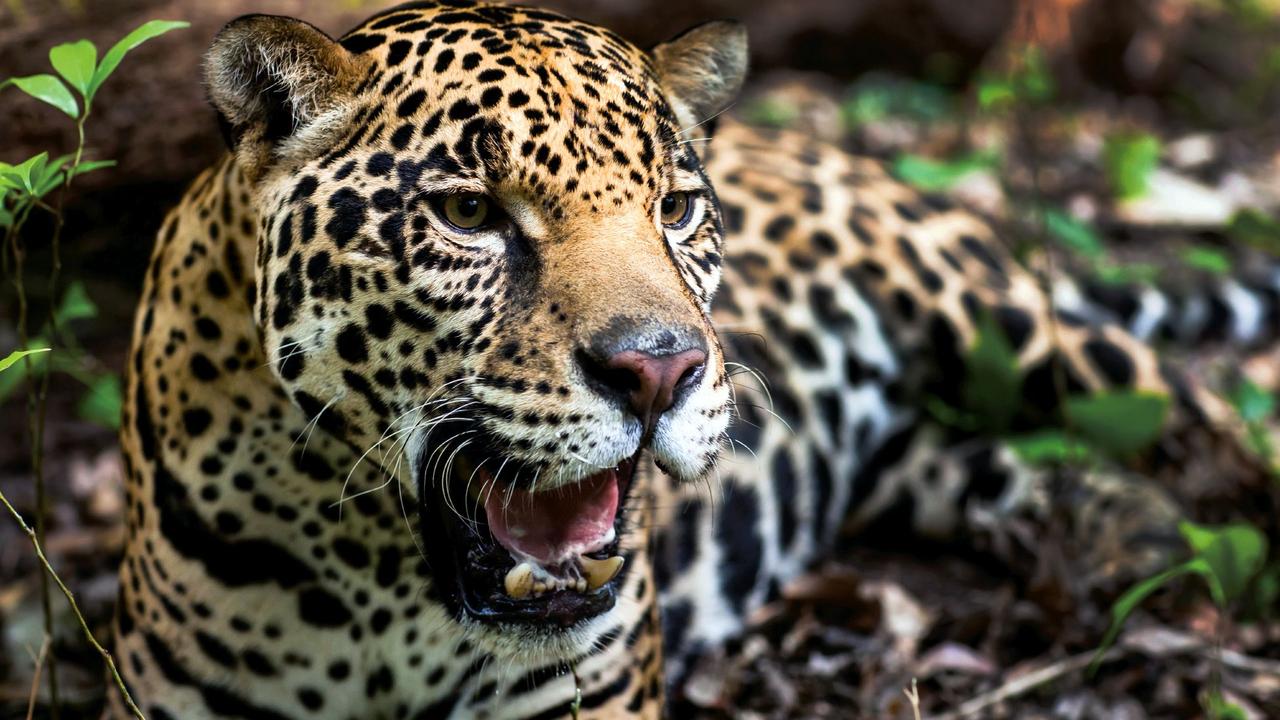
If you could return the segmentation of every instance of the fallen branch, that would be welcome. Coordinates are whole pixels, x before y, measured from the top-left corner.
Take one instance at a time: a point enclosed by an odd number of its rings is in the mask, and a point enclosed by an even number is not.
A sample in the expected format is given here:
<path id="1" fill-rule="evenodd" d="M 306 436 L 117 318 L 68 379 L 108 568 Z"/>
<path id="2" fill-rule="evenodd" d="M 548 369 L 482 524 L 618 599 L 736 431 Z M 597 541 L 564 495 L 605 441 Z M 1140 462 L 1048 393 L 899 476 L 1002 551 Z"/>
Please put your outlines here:
<path id="1" fill-rule="evenodd" d="M 937 716 L 934 720 L 959 720 L 963 718 L 972 717 L 997 704 L 1023 695 L 1043 685 L 1075 672 L 1081 671 L 1090 665 L 1096 653 L 1091 651 L 1075 655 L 1013 679 L 994 689 L 969 700 L 962 704 L 954 711 Z M 1126 650 L 1114 647 L 1102 656 L 1099 662 L 1112 662 L 1127 654 Z"/>
<path id="2" fill-rule="evenodd" d="M 73 594 L 53 568 L 45 554 L 34 529 L 29 526 L 21 515 L 13 506 L 4 494 L 0 491 L 0 501 L 14 518 L 33 545 L 36 554 L 48 575 L 52 578 L 66 598 L 88 641 L 103 658 L 115 681 L 128 707 L 137 720 L 146 720 L 145 716 L 133 699 L 127 688 L 109 651 L 101 645 L 93 634 L 80 610 Z M 47 646 L 49 638 L 45 638 Z"/>

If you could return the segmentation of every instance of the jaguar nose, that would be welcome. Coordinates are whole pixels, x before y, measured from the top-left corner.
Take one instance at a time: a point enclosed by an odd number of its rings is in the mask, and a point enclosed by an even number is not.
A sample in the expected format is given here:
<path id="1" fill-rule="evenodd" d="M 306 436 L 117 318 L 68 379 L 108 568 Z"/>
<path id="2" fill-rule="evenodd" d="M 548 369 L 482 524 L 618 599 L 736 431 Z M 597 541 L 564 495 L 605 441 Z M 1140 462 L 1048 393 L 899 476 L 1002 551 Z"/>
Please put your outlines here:
<path id="1" fill-rule="evenodd" d="M 707 360 L 705 341 L 699 332 L 691 329 L 687 332 L 664 331 L 656 334 L 633 335 L 614 342 L 594 342 L 590 349 L 580 351 L 578 359 L 589 385 L 601 396 L 621 402 L 643 425 L 647 435 L 662 414 L 678 403 L 689 390 L 696 385 L 702 374 Z"/>
<path id="2" fill-rule="evenodd" d="M 619 391 L 626 394 L 626 400 L 631 410 L 641 421 L 647 430 L 655 423 L 658 417 L 672 407 L 689 387 L 695 385 L 705 365 L 706 353 L 698 348 L 669 355 L 658 356 L 635 350 L 619 352 L 608 359 L 607 365 L 621 381 Z"/>

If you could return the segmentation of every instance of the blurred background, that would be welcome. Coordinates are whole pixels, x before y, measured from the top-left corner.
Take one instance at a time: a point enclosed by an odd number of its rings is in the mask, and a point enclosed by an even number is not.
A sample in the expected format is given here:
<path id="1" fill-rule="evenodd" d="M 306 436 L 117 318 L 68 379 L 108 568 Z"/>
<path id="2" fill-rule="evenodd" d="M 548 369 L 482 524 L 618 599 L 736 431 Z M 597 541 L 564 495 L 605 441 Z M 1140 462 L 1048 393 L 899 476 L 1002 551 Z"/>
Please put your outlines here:
<path id="1" fill-rule="evenodd" d="M 618 0 L 559 0 L 534 3 L 602 24 L 646 47 L 701 21 L 731 16 L 747 23 L 752 43 L 752 78 L 733 114 L 751 123 L 798 129 L 887 162 L 907 182 L 952 196 L 1008 229 L 1014 251 L 1034 266 L 1049 253 L 1103 285 L 1138 283 L 1173 275 L 1196 279 L 1230 272 L 1251 252 L 1277 254 L 1280 239 L 1280 0 Z M 51 218 L 36 212 L 24 230 L 29 318 L 57 314 L 63 359 L 52 363 L 44 447 L 49 498 L 47 547 L 50 559 L 77 592 L 90 623 L 102 638 L 115 594 L 113 566 L 122 538 L 119 458 L 114 446 L 120 403 L 119 377 L 154 233 L 191 178 L 225 151 L 200 83 L 200 57 L 218 28 L 241 13 L 258 12 L 298 16 L 337 36 L 364 17 L 394 3 L 360 0 L 1 0 L 0 5 L 0 79 L 50 72 L 47 51 L 55 44 L 87 38 L 102 50 L 148 19 L 191 22 L 132 51 L 99 93 L 85 127 L 86 158 L 117 164 L 77 179 L 65 199 L 60 282 L 49 289 Z M 1029 664 L 1050 665 L 1105 625 L 1105 609 L 1063 611 L 975 564 L 926 562 L 871 553 L 791 594 L 735 655 L 697 677 L 688 712 L 704 717 L 848 717 L 852 706 L 882 717 L 911 717 L 902 687 L 920 677 L 928 708 L 948 708 L 1005 683 Z M 1158 678 L 1138 669 L 1100 688 L 1079 679 L 1051 697 L 1026 692 L 987 709 L 1015 717 L 1189 717 L 1202 711 L 1197 689 L 1211 670 L 1194 656 L 1165 656 Z M 36 560 L 16 525 L 0 515 L 0 718 L 25 717 L 44 635 Z M 74 121 L 9 87 L 0 91 L 0 161 L 16 164 L 40 152 L 69 153 L 78 144 Z M 30 518 L 36 506 L 22 368 L 0 375 L 0 489 Z M 64 701 L 76 717 L 91 717 L 102 694 L 100 663 L 59 601 L 54 605 Z M 1230 689 L 1246 712 L 1280 717 L 1280 666 L 1271 664 Z M 1209 374 L 1224 363 L 1245 368 L 1262 388 L 1277 384 L 1274 356 L 1224 357 L 1207 354 L 1188 359 Z M 16 296 L 8 279 L 0 289 L 0 350 L 19 347 Z M 1262 630 L 1249 650 L 1280 648 L 1280 634 Z"/>

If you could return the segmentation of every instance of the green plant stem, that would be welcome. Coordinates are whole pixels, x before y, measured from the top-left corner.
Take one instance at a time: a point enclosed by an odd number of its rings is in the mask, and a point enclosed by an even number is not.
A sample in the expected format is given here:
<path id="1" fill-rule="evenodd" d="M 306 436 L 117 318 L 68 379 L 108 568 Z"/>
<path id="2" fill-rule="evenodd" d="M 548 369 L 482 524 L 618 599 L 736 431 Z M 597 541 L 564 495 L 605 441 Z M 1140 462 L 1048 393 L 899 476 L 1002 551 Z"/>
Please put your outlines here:
<path id="1" fill-rule="evenodd" d="M 57 287 L 61 272 L 60 244 L 64 223 L 64 208 L 67 192 L 74 178 L 74 172 L 82 160 L 84 145 L 84 125 L 90 109 L 86 100 L 85 110 L 77 120 L 78 143 L 73 161 L 66 172 L 65 180 L 59 191 L 53 214 L 55 224 L 51 240 L 51 265 L 46 288 L 50 351 L 53 352 L 59 335 L 57 323 Z M 33 453 L 33 471 L 36 494 L 37 518 L 37 537 L 43 544 L 44 526 L 48 511 L 44 472 L 43 452 L 44 434 L 47 419 L 48 393 L 51 372 L 46 371 L 39 376 L 34 415 L 32 419 Z M 51 718 L 58 720 L 60 706 L 56 670 L 56 654 L 51 644 L 48 660 L 48 673 L 51 698 Z M 42 579 L 42 601 L 44 606 L 46 631 L 52 638 L 53 620 L 50 605 L 50 592 L 47 579 Z M 30 382 L 37 382 L 32 376 Z"/>
<path id="2" fill-rule="evenodd" d="M 55 223 L 51 241 L 51 266 L 46 287 L 46 295 L 48 302 L 47 321 L 50 329 L 48 340 L 51 352 L 59 336 L 56 313 L 57 287 L 61 270 L 60 247 L 62 230 L 65 224 L 63 210 L 68 189 L 83 155 L 84 143 L 84 124 L 89 112 L 86 104 L 86 111 L 77 120 L 78 143 L 73 162 L 68 168 L 55 205 L 51 207 L 38 200 L 26 206 L 9 231 L 9 242 L 14 259 L 14 284 L 19 306 L 18 328 L 20 345 L 24 348 L 29 344 L 28 309 L 25 284 L 25 250 L 20 243 L 20 233 L 32 208 L 38 206 L 51 214 Z M 34 540 L 40 548 L 45 541 L 48 504 L 44 472 L 44 432 L 47 420 L 48 395 L 50 372 L 35 373 L 31 358 L 27 357 L 24 361 L 27 372 L 27 404 L 36 508 Z M 51 643 L 46 659 L 50 698 L 49 713 L 52 720 L 58 720 L 60 713 L 60 700 L 56 655 L 53 649 L 55 630 L 48 576 L 42 572 L 40 582 L 44 630 Z"/>
<path id="3" fill-rule="evenodd" d="M 42 422 L 38 422 L 38 391 L 34 366 L 30 355 L 23 359 L 28 378 L 27 391 L 28 434 L 31 443 L 32 467 L 35 480 L 37 504 L 36 528 L 32 539 L 43 544 L 44 536 L 45 503 L 43 481 L 43 444 Z M 24 276 L 25 270 L 25 251 L 20 242 L 20 235 L 34 205 L 28 204 L 18 214 L 6 237 L 13 259 L 13 283 L 18 302 L 18 325 L 19 346 L 24 349 L 29 346 L 28 309 Z M 50 650 L 47 656 L 47 672 L 50 694 L 50 715 L 54 720 L 58 718 L 59 698 L 55 654 L 52 649 L 54 629 L 50 590 L 47 576 L 42 573 L 40 581 L 41 601 L 45 634 L 50 640 Z"/>
<path id="4" fill-rule="evenodd" d="M 110 652 L 98 642 L 88 625 L 73 594 L 53 568 L 46 556 L 35 531 L 13 506 L 5 495 L 0 490 L 0 501 L 12 516 L 33 545 L 34 550 L 44 569 L 41 577 L 51 577 L 67 600 L 87 640 L 102 657 L 123 696 L 125 703 L 137 720 L 146 720 L 145 716 L 133 699 L 127 688 Z"/>

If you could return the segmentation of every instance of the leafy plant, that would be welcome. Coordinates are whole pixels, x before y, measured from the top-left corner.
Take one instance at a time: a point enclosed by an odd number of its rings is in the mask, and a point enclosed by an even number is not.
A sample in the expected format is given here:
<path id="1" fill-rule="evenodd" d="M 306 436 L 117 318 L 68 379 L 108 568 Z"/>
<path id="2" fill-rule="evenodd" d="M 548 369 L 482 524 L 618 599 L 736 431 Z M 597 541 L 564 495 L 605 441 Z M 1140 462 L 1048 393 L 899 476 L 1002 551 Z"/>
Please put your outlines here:
<path id="1" fill-rule="evenodd" d="M 1159 270 L 1156 266 L 1146 263 L 1120 263 L 1113 260 L 1106 250 L 1103 242 L 1091 225 L 1055 208 L 1042 209 L 1043 222 L 1048 236 L 1060 245 L 1086 261 L 1094 277 L 1105 283 L 1117 285 L 1139 283 L 1152 283 L 1158 278 Z"/>
<path id="2" fill-rule="evenodd" d="M 24 357 L 38 353 L 48 352 L 50 348 L 37 348 L 39 349 L 21 350 L 16 350 L 11 352 L 4 358 L 0 360 L 0 374 L 7 370 Z"/>
<path id="3" fill-rule="evenodd" d="M 1007 442 L 1011 448 L 1023 461 L 1033 465 L 1044 465 L 1078 463 L 1084 463 L 1096 458 L 1096 451 L 1087 444 L 1073 437 L 1064 430 L 1052 429 L 1026 435 L 1009 438 Z"/>
<path id="4" fill-rule="evenodd" d="M 1089 259 L 1100 259 L 1106 254 L 1102 242 L 1092 227 L 1060 210 L 1053 208 L 1044 209 L 1044 222 L 1049 235 L 1065 247 Z"/>
<path id="5" fill-rule="evenodd" d="M 763 126 L 783 128 L 789 125 L 799 117 L 799 109 L 793 104 L 777 98 L 766 97 L 746 105 L 741 111 L 743 119 L 750 123 Z"/>
<path id="6" fill-rule="evenodd" d="M 1126 391 L 1067 398 L 1065 409 L 1068 425 L 1081 439 L 1113 456 L 1124 458 L 1136 454 L 1152 444 L 1159 437 L 1169 406 L 1168 396 L 1151 393 Z"/>
<path id="7" fill-rule="evenodd" d="M 20 388 L 24 379 L 31 375 L 40 377 L 49 372 L 62 373 L 83 384 L 86 390 L 77 406 L 77 413 L 84 419 L 111 428 L 118 428 L 122 399 L 121 383 L 118 376 L 81 347 L 70 327 L 74 321 L 96 318 L 98 311 L 97 306 L 88 296 L 82 283 L 73 282 L 68 287 L 61 301 L 53 311 L 53 323 L 47 323 L 35 337 L 28 341 L 28 348 L 47 347 L 53 337 L 58 341 L 59 351 L 47 357 L 34 358 L 32 362 L 18 365 L 10 372 L 0 376 L 0 402 L 7 400 Z"/>
<path id="8" fill-rule="evenodd" d="M 893 162 L 893 171 L 896 176 L 909 184 L 926 191 L 939 191 L 951 188 L 965 177 L 972 173 L 997 167 L 999 163 L 999 155 L 993 152 L 973 152 L 952 160 L 936 160 L 919 155 L 907 153 L 899 155 Z"/>
<path id="9" fill-rule="evenodd" d="M 1238 414 L 1245 425 L 1247 442 L 1251 450 L 1261 458 L 1273 472 L 1277 472 L 1275 451 L 1266 422 L 1276 411 L 1276 397 L 1246 378 L 1237 387 L 1230 399 Z"/>
<path id="10" fill-rule="evenodd" d="M 150 21 L 129 33 L 98 59 L 97 46 L 85 39 L 52 47 L 48 57 L 54 72 L 6 79 L 0 83 L 0 91 L 10 85 L 64 113 L 75 122 L 78 140 L 74 153 L 52 158 L 45 151 L 16 164 L 0 163 L 0 229 L 4 230 L 5 269 L 10 272 L 17 301 L 18 350 L 7 358 L 0 380 L 12 390 L 23 377 L 27 378 L 27 410 L 36 501 L 35 528 L 28 525 L 1 493 L 0 499 L 30 539 L 47 572 L 40 575 L 45 635 L 54 637 L 48 578 L 52 577 L 69 601 L 90 643 L 101 654 L 135 717 L 143 717 L 122 681 L 110 654 L 96 641 L 79 612 L 74 598 L 43 555 L 45 508 L 43 451 L 44 423 L 51 369 L 69 373 L 90 387 L 80 406 L 81 415 L 108 425 L 119 422 L 119 382 L 115 375 L 97 367 L 65 327 L 70 320 L 92 316 L 97 312 L 80 285 L 71 285 L 60 304 L 51 306 L 38 338 L 30 337 L 25 272 L 26 244 L 22 234 L 31 213 L 37 209 L 51 214 L 54 224 L 49 242 L 52 265 L 46 284 L 49 299 L 57 296 L 64 203 L 67 190 L 78 175 L 112 166 L 113 161 L 84 161 L 85 127 L 98 91 L 132 49 L 154 37 L 188 25 L 184 22 Z M 50 652 L 45 660 L 52 713 L 56 718 L 59 702 L 55 656 Z M 51 205 L 46 198 L 57 189 L 56 199 Z"/>
<path id="11" fill-rule="evenodd" d="M 1229 702 L 1217 691 L 1207 693 L 1202 701 L 1209 720 L 1248 720 L 1248 714 L 1239 706 Z"/>
<path id="12" fill-rule="evenodd" d="M 981 427 L 997 434 L 1007 430 L 1017 410 L 1021 384 L 1017 362 L 1017 356 L 1005 334 L 989 312 L 979 316 L 977 336 L 966 358 L 966 375 L 962 392 L 962 400 L 965 410 L 973 414 Z"/>
<path id="13" fill-rule="evenodd" d="M 1124 391 L 1072 396 L 1063 399 L 1060 417 L 1052 418 L 1040 430 L 1024 435 L 1008 435 L 1019 406 L 1023 386 L 1017 356 L 1002 329 L 989 312 L 978 316 L 976 337 L 965 355 L 965 377 L 960 389 L 959 406 L 953 407 L 935 397 L 926 402 L 926 408 L 940 423 L 960 429 L 1002 437 L 1023 460 L 1036 464 L 1087 461 L 1107 456 L 1126 460 L 1145 449 L 1157 440 L 1163 428 L 1170 402 L 1168 396 L 1147 392 Z"/>
<path id="14" fill-rule="evenodd" d="M 1240 242 L 1276 256 L 1280 256 L 1280 222 L 1270 216 L 1253 209 L 1244 209 L 1232 217 L 1226 233 L 1232 240 Z"/>
<path id="15" fill-rule="evenodd" d="M 1230 258 L 1223 252 L 1214 248 L 1202 246 L 1195 246 L 1184 250 L 1181 254 L 1182 261 L 1190 267 L 1217 275 L 1225 275 L 1231 272 L 1232 266 Z"/>
<path id="16" fill-rule="evenodd" d="M 1005 74 L 994 75 L 988 74 L 980 76 L 975 90 L 980 108 L 987 111 L 1005 111 L 1020 103 L 1037 104 L 1051 100 L 1055 92 L 1055 84 L 1044 53 L 1038 46 L 1031 45 L 1023 48 L 1013 60 L 1013 70 Z"/>
<path id="17" fill-rule="evenodd" d="M 1268 549 L 1267 539 L 1260 530 L 1244 523 L 1235 523 L 1212 528 L 1183 521 L 1178 528 L 1192 555 L 1189 560 L 1148 578 L 1128 589 L 1111 607 L 1111 625 L 1094 656 L 1090 671 L 1094 673 L 1106 652 L 1114 643 L 1129 616 L 1153 593 L 1178 578 L 1192 577 L 1201 579 L 1222 617 L 1253 594 L 1254 604 L 1265 609 L 1278 597 L 1276 584 L 1280 577 L 1280 566 L 1273 565 L 1265 571 Z M 1233 719 L 1244 716 L 1243 711 L 1224 699 L 1215 679 L 1202 695 L 1201 702 L 1207 716 L 1213 719 Z"/>
<path id="18" fill-rule="evenodd" d="M 1241 599 L 1263 569 L 1268 555 L 1268 542 L 1259 530 L 1245 523 L 1237 523 L 1211 528 L 1183 521 L 1178 528 L 1191 553 L 1191 559 L 1136 584 L 1115 601 L 1111 609 L 1112 622 L 1095 655 L 1094 670 L 1107 649 L 1112 645 L 1127 619 L 1146 598 L 1173 580 L 1185 576 L 1198 577 L 1204 582 L 1214 603 L 1226 614 L 1231 605 Z"/>
<path id="19" fill-rule="evenodd" d="M 953 111 L 953 101 L 942 88 L 923 82 L 872 75 L 855 84 L 841 105 L 841 115 L 844 126 L 851 130 L 866 124 L 892 117 L 925 122 L 941 120 Z"/>
<path id="20" fill-rule="evenodd" d="M 1103 164 L 1111 187 L 1120 200 L 1130 200 L 1142 197 L 1148 192 L 1150 177 L 1158 165 L 1162 147 L 1158 138 L 1148 133 L 1122 133 L 1108 136 L 1105 141 L 1103 151 Z"/>

